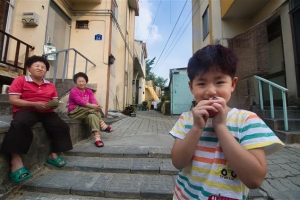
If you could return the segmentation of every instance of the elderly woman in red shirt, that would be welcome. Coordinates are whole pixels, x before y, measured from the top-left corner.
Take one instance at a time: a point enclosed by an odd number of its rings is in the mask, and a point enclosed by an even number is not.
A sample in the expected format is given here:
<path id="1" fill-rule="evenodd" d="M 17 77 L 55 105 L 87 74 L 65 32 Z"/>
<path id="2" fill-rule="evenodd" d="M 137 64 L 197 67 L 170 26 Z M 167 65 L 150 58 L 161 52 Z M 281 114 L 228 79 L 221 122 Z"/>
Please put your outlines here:
<path id="1" fill-rule="evenodd" d="M 46 162 L 55 166 L 60 167 L 64 166 L 66 163 L 64 159 L 58 155 L 60 152 L 64 152 L 73 149 L 70 134 L 70 128 L 54 111 L 58 104 L 58 97 L 56 89 L 54 85 L 43 78 L 49 69 L 49 62 L 44 57 L 36 56 L 32 56 L 26 60 L 25 65 L 31 75 L 16 77 L 9 88 L 9 100 L 13 108 L 13 119 L 10 127 L 4 138 L 1 150 L 2 152 L 11 154 L 11 172 L 9 175 L 11 179 L 16 182 L 21 182 L 31 177 L 30 173 L 24 167 L 21 157 L 21 154 L 26 154 L 30 147 L 33 137 L 31 127 L 38 122 L 41 122 L 46 132 L 52 139 L 52 152 L 47 159 Z"/>

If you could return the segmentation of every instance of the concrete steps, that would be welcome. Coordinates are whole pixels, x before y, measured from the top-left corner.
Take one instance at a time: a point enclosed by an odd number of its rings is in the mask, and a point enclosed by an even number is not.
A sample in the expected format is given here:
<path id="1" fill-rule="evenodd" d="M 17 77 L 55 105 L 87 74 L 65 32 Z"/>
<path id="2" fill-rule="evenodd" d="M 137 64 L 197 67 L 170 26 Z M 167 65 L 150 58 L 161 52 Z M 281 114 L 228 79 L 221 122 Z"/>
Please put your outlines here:
<path id="1" fill-rule="evenodd" d="M 127 146 L 112 146 L 105 148 L 96 148 L 91 141 L 75 145 L 74 149 L 65 153 L 64 157 L 67 163 L 63 168 L 59 168 L 46 164 L 42 170 L 24 183 L 19 189 L 5 199 L 88 199 L 172 199 L 178 170 L 173 167 L 170 157 L 170 148 L 163 147 Z M 264 198 L 258 189 L 256 190 L 251 190 L 248 199 L 256 200 Z"/>
<path id="2" fill-rule="evenodd" d="M 23 184 L 21 189 L 28 194 L 37 195 L 34 193 L 51 193 L 51 199 L 56 195 L 76 195 L 84 198 L 91 197 L 98 197 L 128 199 L 172 199 L 175 184 L 175 180 L 178 170 L 173 167 L 170 157 L 170 148 L 158 147 L 153 147 L 113 146 L 101 148 L 96 148 L 91 141 L 84 144 L 76 145 L 72 151 L 66 153 L 64 157 L 67 162 L 66 166 L 62 168 L 57 168 L 47 164 L 42 172 L 36 175 Z M 10 198 L 17 193 L 8 197 Z"/>
<path id="3" fill-rule="evenodd" d="M 282 141 L 288 144 L 299 143 L 300 143 L 300 111 L 298 107 L 296 106 L 291 106 L 287 108 L 288 122 L 289 130 L 287 131 L 284 130 L 284 126 L 283 111 L 282 107 L 275 107 L 274 114 L 275 119 L 271 119 L 271 114 L 270 107 L 265 107 L 264 109 L 266 110 L 261 110 L 260 111 L 259 106 L 253 106 L 251 110 L 264 120 L 264 121 L 275 133 Z"/>

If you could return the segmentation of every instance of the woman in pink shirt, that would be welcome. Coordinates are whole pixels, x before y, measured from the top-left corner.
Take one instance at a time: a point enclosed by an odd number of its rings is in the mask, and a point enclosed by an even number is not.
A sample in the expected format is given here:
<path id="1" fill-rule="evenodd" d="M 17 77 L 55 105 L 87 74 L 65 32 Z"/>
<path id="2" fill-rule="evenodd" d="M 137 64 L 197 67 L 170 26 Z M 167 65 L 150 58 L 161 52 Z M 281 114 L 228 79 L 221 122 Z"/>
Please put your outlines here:
<path id="1" fill-rule="evenodd" d="M 71 89 L 69 97 L 68 116 L 73 119 L 81 120 L 84 124 L 88 125 L 90 129 L 94 134 L 95 144 L 98 147 L 103 147 L 104 144 L 100 137 L 100 130 L 102 130 L 109 133 L 113 131 L 112 127 L 105 124 L 105 123 L 101 117 L 100 114 L 101 107 L 95 98 L 93 92 L 88 88 L 86 86 L 88 82 L 88 77 L 84 72 L 79 72 L 73 76 L 73 80 L 76 86 Z"/>

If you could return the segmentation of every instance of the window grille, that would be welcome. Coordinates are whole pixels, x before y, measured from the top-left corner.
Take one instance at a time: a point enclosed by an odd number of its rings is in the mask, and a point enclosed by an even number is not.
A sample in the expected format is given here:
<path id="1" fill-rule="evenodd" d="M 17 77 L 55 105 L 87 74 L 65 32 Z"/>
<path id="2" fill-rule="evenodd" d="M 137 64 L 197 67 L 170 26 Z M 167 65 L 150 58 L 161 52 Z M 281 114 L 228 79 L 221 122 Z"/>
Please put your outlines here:
<path id="1" fill-rule="evenodd" d="M 76 29 L 88 29 L 88 27 L 89 21 L 87 20 L 82 20 L 80 21 L 76 21 Z"/>

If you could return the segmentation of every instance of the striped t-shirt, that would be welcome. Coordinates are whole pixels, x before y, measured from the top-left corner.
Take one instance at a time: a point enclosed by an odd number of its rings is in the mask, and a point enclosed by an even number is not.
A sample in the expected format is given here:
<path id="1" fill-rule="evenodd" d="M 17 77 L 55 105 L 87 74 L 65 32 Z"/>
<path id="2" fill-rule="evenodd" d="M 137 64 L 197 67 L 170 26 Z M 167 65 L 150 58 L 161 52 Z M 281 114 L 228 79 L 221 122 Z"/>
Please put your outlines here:
<path id="1" fill-rule="evenodd" d="M 206 126 L 196 147 L 192 161 L 190 164 L 181 170 L 176 181 L 175 190 L 173 199 L 198 199 L 203 200 L 211 198 L 214 196 L 221 196 L 233 199 L 246 199 L 248 194 L 248 189 L 239 179 L 236 174 L 232 171 L 227 163 L 226 159 L 213 128 L 211 117 L 207 121 Z M 266 156 L 282 148 L 284 145 L 268 126 L 254 113 L 249 111 L 233 108 L 228 112 L 227 119 L 227 126 L 229 130 L 235 138 L 245 149 L 262 148 L 265 150 Z M 183 139 L 193 125 L 193 116 L 191 111 L 182 114 L 177 122 L 170 132 L 171 135 L 176 138 Z"/>

